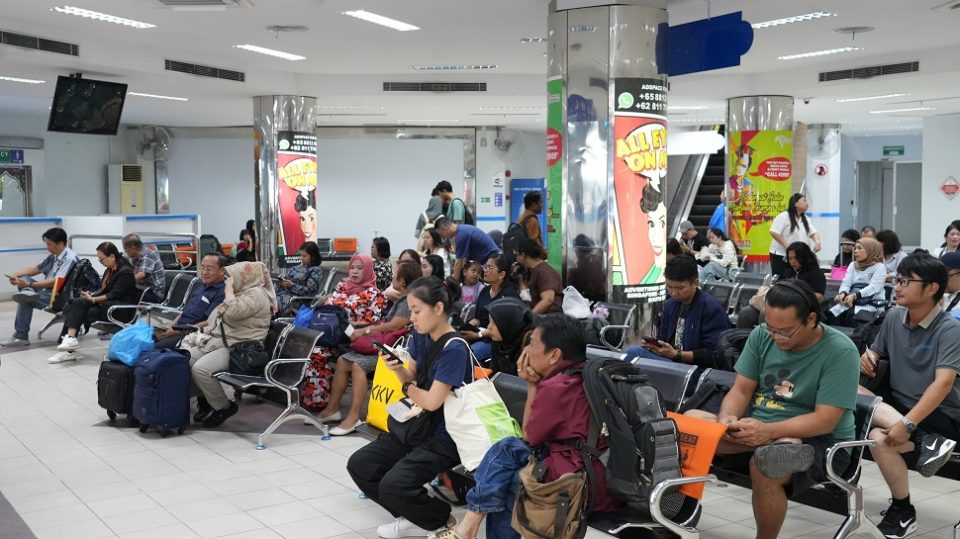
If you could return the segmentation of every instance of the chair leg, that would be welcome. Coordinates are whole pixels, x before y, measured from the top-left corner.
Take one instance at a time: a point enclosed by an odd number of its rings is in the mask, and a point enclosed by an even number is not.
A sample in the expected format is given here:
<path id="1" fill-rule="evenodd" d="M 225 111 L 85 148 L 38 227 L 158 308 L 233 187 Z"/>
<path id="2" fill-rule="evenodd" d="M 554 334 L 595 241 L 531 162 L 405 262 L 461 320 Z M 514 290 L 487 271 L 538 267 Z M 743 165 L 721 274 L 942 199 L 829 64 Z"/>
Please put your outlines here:
<path id="1" fill-rule="evenodd" d="M 958 521 L 958 522 L 954 527 L 953 538 L 956 539 L 960 539 L 960 521 Z"/>
<path id="2" fill-rule="evenodd" d="M 283 388 L 287 394 L 287 398 L 288 402 L 287 406 L 266 430 L 258 436 L 258 443 L 255 449 L 262 450 L 267 448 L 263 441 L 276 430 L 279 426 L 288 421 L 296 419 L 301 419 L 315 426 L 321 431 L 323 440 L 330 440 L 329 427 L 316 419 L 313 414 L 302 408 L 299 403 L 299 391 Z"/>
<path id="3" fill-rule="evenodd" d="M 51 327 L 57 323 L 64 321 L 60 314 L 56 314 L 54 318 L 45 325 L 38 333 L 38 340 L 42 338 L 43 334 Z"/>
<path id="4" fill-rule="evenodd" d="M 866 537 L 873 537 L 879 539 L 883 539 L 884 536 L 876 526 L 867 516 L 864 511 L 863 494 L 863 490 L 862 486 L 858 485 L 849 493 L 848 510 L 848 514 L 832 539 L 844 539 L 855 536 Z"/>

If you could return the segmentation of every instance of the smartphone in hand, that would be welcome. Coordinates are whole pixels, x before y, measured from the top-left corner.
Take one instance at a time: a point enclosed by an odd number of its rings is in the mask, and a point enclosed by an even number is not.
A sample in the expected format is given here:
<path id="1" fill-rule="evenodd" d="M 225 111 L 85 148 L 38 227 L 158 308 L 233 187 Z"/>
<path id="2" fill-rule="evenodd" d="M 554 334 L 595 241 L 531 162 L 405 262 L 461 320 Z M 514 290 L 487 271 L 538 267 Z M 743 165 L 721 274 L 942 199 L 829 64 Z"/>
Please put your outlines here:
<path id="1" fill-rule="evenodd" d="M 380 352 L 384 356 L 386 361 L 392 365 L 396 365 L 402 363 L 402 360 L 396 350 L 388 346 L 376 341 L 372 342 L 372 346 Z"/>
<path id="2" fill-rule="evenodd" d="M 657 339 L 653 337 L 642 337 L 642 340 L 648 345 L 655 346 L 659 345 L 660 341 Z"/>

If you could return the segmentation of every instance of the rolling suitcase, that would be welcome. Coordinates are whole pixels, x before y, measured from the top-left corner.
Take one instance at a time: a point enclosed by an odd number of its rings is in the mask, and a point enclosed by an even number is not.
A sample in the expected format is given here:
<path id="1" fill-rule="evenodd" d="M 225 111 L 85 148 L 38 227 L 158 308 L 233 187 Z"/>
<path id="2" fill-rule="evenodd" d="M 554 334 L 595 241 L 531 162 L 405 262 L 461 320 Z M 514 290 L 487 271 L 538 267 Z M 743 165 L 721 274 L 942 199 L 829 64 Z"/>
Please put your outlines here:
<path id="1" fill-rule="evenodd" d="M 135 368 L 116 361 L 103 361 L 100 366 L 97 383 L 98 404 L 106 410 L 111 422 L 115 420 L 118 414 L 127 414 L 130 426 L 139 426 L 131 413 L 132 409 L 135 380 Z"/>
<path id="2" fill-rule="evenodd" d="M 149 427 L 156 427 L 163 438 L 171 429 L 182 435 L 189 422 L 190 410 L 190 392 L 191 372 L 188 351 L 175 349 L 148 350 L 138 357 L 138 366 L 135 372 L 136 383 L 134 391 L 133 414 L 140 423 L 140 432 L 146 432 Z"/>

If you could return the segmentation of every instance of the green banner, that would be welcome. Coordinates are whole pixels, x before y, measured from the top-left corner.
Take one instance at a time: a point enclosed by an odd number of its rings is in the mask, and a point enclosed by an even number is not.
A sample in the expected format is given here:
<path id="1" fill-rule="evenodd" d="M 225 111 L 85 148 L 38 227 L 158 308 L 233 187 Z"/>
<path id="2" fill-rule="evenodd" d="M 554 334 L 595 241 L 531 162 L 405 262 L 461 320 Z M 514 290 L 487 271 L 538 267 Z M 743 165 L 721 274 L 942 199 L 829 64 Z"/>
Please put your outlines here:
<path id="1" fill-rule="evenodd" d="M 546 186 L 547 196 L 547 239 L 548 263 L 559 272 L 561 272 L 564 249 L 564 240 L 562 228 L 562 214 L 564 206 L 563 177 L 563 151 L 564 145 L 563 104 L 564 84 L 563 79 L 558 77 L 547 81 L 547 132 L 546 136 L 547 170 Z"/>

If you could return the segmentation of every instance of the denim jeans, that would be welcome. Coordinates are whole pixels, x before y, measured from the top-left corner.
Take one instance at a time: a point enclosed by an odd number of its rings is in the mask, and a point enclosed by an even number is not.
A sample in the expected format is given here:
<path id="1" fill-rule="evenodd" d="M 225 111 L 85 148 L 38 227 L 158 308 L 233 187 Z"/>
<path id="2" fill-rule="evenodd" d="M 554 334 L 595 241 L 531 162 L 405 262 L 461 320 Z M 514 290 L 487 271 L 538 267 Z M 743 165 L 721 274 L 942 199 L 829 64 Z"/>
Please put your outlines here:
<path id="1" fill-rule="evenodd" d="M 471 344 L 471 349 L 478 360 L 482 362 L 492 357 L 492 342 L 488 340 L 478 340 Z"/>
<path id="2" fill-rule="evenodd" d="M 34 309 L 42 310 L 48 306 L 52 292 L 52 289 L 35 289 L 29 288 L 38 294 L 34 302 L 27 304 L 18 304 L 14 325 L 15 332 L 14 337 L 28 340 Z M 31 283 L 35 280 L 29 277 L 24 277 L 25 280 Z"/>
<path id="3" fill-rule="evenodd" d="M 516 497 L 519 485 L 519 471 L 528 464 L 532 449 L 521 439 L 514 437 L 507 437 L 494 444 L 487 452 L 474 474 L 475 486 L 467 492 L 467 510 L 486 514 L 486 538 L 491 539 L 519 539 L 520 535 L 511 527 L 513 505 Z"/>

